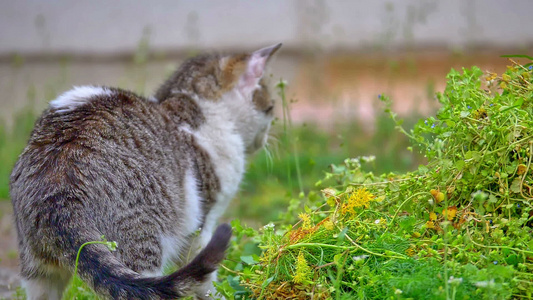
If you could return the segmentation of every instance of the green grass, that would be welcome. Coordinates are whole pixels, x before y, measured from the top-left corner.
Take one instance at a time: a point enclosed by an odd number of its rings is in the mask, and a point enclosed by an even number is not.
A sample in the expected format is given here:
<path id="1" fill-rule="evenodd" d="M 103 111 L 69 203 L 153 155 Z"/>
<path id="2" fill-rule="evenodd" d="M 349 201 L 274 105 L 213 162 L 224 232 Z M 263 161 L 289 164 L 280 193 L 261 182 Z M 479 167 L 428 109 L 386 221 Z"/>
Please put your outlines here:
<path id="1" fill-rule="evenodd" d="M 25 109 L 14 114 L 14 124 L 9 130 L 4 122 L 0 121 L 0 199 L 9 199 L 9 177 L 13 166 L 26 144 L 35 121 L 36 115 L 29 106 Z"/>

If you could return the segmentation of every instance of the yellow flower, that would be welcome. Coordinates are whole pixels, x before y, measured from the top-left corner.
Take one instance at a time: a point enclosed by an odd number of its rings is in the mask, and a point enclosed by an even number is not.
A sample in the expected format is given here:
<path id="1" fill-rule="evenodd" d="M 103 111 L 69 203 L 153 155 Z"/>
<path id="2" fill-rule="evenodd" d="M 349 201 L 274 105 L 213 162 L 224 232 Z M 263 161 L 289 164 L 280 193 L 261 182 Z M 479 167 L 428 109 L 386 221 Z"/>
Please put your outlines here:
<path id="1" fill-rule="evenodd" d="M 298 283 L 305 283 L 309 280 L 310 272 L 311 274 L 311 269 L 307 263 L 303 252 L 301 251 L 300 251 L 297 259 L 296 266 L 295 274 L 293 277 L 293 282 Z"/>
<path id="2" fill-rule="evenodd" d="M 497 75 L 496 73 L 491 73 L 493 72 L 489 73 L 487 77 L 486 78 L 487 81 L 492 81 L 492 80 L 496 79 Z"/>
<path id="3" fill-rule="evenodd" d="M 415 255 L 416 253 L 416 247 L 413 245 L 412 245 L 406 250 L 406 254 L 411 257 Z"/>
<path id="4" fill-rule="evenodd" d="M 502 74 L 502 80 L 506 82 L 509 82 L 511 79 L 511 77 L 507 74 Z"/>
<path id="5" fill-rule="evenodd" d="M 434 229 L 435 227 L 435 222 L 437 218 L 437 217 L 436 213 L 432 212 L 429 215 L 429 221 L 426 222 L 426 227 L 430 229 Z"/>
<path id="6" fill-rule="evenodd" d="M 435 224 L 434 221 L 427 221 L 426 223 L 426 227 L 430 229 L 434 229 L 435 228 Z"/>
<path id="7" fill-rule="evenodd" d="M 374 196 L 364 188 L 360 188 L 351 194 L 349 198 L 343 203 L 342 210 L 343 214 L 349 213 L 351 214 L 355 214 L 355 208 L 362 207 L 369 208 L 369 202 L 374 200 Z"/>
<path id="8" fill-rule="evenodd" d="M 443 211 L 443 215 L 450 221 L 454 219 L 456 215 L 457 211 L 457 207 L 455 206 L 451 206 L 444 210 Z"/>
<path id="9" fill-rule="evenodd" d="M 505 82 L 501 82 L 500 85 L 500 86 L 502 89 L 506 89 L 507 88 L 507 84 Z"/>
<path id="10" fill-rule="evenodd" d="M 306 213 L 301 213 L 297 216 L 304 222 L 310 222 L 310 216 Z"/>
<path id="11" fill-rule="evenodd" d="M 307 229 L 311 228 L 311 223 L 310 216 L 306 213 L 300 213 L 298 216 L 303 222 L 302 228 Z"/>
<path id="12" fill-rule="evenodd" d="M 331 231 L 329 230 L 333 230 L 334 226 L 333 222 L 329 220 L 328 220 L 323 223 L 324 227 L 325 228 L 327 229 L 325 230 Z"/>

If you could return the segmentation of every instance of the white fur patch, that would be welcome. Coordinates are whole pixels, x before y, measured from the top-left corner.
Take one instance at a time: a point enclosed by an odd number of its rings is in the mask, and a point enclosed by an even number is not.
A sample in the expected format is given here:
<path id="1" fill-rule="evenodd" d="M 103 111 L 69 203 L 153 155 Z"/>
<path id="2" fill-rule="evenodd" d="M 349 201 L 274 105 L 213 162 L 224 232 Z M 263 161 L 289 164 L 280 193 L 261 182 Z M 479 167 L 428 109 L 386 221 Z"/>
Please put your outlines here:
<path id="1" fill-rule="evenodd" d="M 72 89 L 62 94 L 57 98 L 50 102 L 50 107 L 58 110 L 56 111 L 62 113 L 71 111 L 80 106 L 86 103 L 96 96 L 110 96 L 113 92 L 103 87 L 95 86 L 77 86 Z"/>
<path id="2" fill-rule="evenodd" d="M 206 123 L 201 125 L 194 133 L 197 142 L 208 154 L 214 164 L 215 171 L 220 183 L 220 192 L 217 196 L 217 200 L 205 218 L 205 222 L 202 231 L 201 240 L 204 247 L 211 237 L 218 219 L 225 211 L 229 203 L 238 190 L 244 172 L 245 160 L 244 150 L 245 150 L 243 133 L 239 129 L 246 128 L 253 131 L 248 124 L 242 122 L 241 118 L 250 119 L 249 111 L 252 105 L 250 100 L 245 98 L 234 89 L 227 94 L 223 95 L 221 99 L 217 102 L 207 101 L 200 101 L 198 102 L 206 118 Z"/>
<path id="3" fill-rule="evenodd" d="M 161 238 L 162 255 L 162 259 L 161 272 L 163 272 L 166 265 L 176 260 L 179 256 L 179 254 L 182 249 L 184 245 L 184 239 L 180 239 L 180 238 L 174 235 L 162 235 Z M 153 275 L 151 274 L 145 274 L 148 275 Z"/>
<path id="4" fill-rule="evenodd" d="M 180 240 L 173 236 L 162 235 L 161 238 L 161 244 L 163 251 L 162 257 L 163 259 L 163 264 L 164 264 L 174 255 L 170 255 L 172 251 L 173 252 L 177 252 L 178 249 L 177 249 L 180 245 Z"/>
<path id="5" fill-rule="evenodd" d="M 179 129 L 184 132 L 188 134 L 192 135 L 194 134 L 190 126 L 188 125 L 182 125 L 184 126 L 180 126 Z"/>
<path id="6" fill-rule="evenodd" d="M 146 278 L 157 277 L 163 275 L 163 270 L 164 268 L 159 269 L 161 270 L 149 271 L 145 271 L 141 272 L 141 276 Z"/>
<path id="7" fill-rule="evenodd" d="M 184 181 L 184 199 L 185 203 L 183 219 L 181 223 L 183 228 L 179 230 L 179 235 L 161 235 L 162 257 L 162 267 L 163 267 L 170 262 L 175 261 L 179 256 L 180 252 L 185 245 L 186 237 L 189 236 L 199 229 L 201 222 L 200 218 L 202 213 L 201 210 L 201 201 L 196 179 L 191 169 L 188 169 L 185 174 Z"/>
<path id="8" fill-rule="evenodd" d="M 188 169 L 185 174 L 184 180 L 185 204 L 185 215 L 184 224 L 187 234 L 193 233 L 198 230 L 201 223 L 200 216 L 202 215 L 201 206 L 201 200 L 200 195 L 198 189 L 198 185 L 197 180 L 194 175 L 191 169 Z"/>

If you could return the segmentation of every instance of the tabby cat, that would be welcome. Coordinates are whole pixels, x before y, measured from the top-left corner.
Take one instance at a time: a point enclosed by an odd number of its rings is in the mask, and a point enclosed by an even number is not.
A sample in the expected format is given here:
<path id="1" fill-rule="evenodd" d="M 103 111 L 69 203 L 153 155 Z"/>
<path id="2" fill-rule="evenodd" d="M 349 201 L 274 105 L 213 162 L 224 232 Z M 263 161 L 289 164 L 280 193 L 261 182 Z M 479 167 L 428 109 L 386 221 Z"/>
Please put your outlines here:
<path id="1" fill-rule="evenodd" d="M 82 248 L 78 268 L 79 276 L 104 298 L 121 299 L 173 299 L 193 294 L 200 299 L 209 299 L 215 292 L 212 282 L 216 279 L 216 270 L 223 257 L 231 236 L 231 228 L 226 223 L 216 228 L 216 223 L 237 191 L 245 169 L 246 157 L 264 146 L 273 115 L 274 102 L 270 97 L 264 77 L 266 65 L 281 44 L 247 54 L 198 56 L 187 61 L 148 99 L 125 90 L 102 86 L 76 87 L 53 100 L 37 122 L 27 145 L 12 171 L 10 189 L 18 237 L 22 278 L 29 299 L 59 299 L 74 270 L 77 251 L 83 243 L 105 239 L 118 243 L 118 250 L 113 252 L 103 244 L 91 244 Z M 184 267 L 169 275 L 162 276 L 163 267 L 171 261 Z M 197 254 L 187 265 L 189 252 Z"/>

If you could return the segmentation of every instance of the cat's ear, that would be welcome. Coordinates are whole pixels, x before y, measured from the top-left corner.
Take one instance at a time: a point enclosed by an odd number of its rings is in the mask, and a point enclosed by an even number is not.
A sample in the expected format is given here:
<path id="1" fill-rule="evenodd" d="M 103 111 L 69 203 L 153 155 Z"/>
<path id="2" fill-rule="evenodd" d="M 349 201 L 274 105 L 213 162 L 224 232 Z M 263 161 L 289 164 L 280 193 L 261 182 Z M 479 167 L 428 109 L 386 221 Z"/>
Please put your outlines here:
<path id="1" fill-rule="evenodd" d="M 258 86 L 260 80 L 264 74 L 266 66 L 269 60 L 274 54 L 282 45 L 280 42 L 279 44 L 263 48 L 252 53 L 247 60 L 245 69 L 239 80 L 238 86 L 242 93 L 246 95 L 250 95 Z"/>

